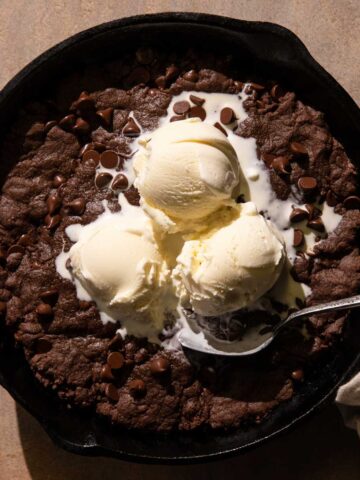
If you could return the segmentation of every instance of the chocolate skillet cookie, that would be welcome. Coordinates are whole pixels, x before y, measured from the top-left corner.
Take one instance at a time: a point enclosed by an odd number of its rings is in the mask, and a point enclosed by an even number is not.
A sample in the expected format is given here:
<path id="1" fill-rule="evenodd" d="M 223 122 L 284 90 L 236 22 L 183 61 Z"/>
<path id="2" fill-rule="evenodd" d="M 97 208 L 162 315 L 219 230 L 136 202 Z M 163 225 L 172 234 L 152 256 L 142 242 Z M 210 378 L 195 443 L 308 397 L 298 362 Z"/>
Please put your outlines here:
<path id="1" fill-rule="evenodd" d="M 256 139 L 259 156 L 267 168 L 273 190 L 279 199 L 286 200 L 292 192 L 304 207 L 294 209 L 290 217 L 297 255 L 293 268 L 293 278 L 310 286 L 312 292 L 305 302 L 309 305 L 354 294 L 360 290 L 360 254 L 359 250 L 360 200 L 355 169 L 341 145 L 332 136 L 321 113 L 302 103 L 294 93 L 285 91 L 275 82 L 251 83 L 239 73 L 227 77 L 229 59 L 220 59 L 192 51 L 178 57 L 144 48 L 122 60 L 77 74 L 60 82 L 51 98 L 26 105 L 2 145 L 1 158 L 10 157 L 14 165 L 4 184 L 0 201 L 0 309 L 2 320 L 24 354 L 36 379 L 71 407 L 86 408 L 122 427 L 163 431 L 205 428 L 224 429 L 260 422 L 278 405 L 294 396 L 299 382 L 306 382 L 306 369 L 322 360 L 320 353 L 336 348 L 342 333 L 345 317 L 343 313 L 314 316 L 309 319 L 305 338 L 298 330 L 290 330 L 270 349 L 256 357 L 217 365 L 209 357 L 200 364 L 191 364 L 181 351 L 170 351 L 142 339 L 117 335 L 120 324 L 102 323 L 95 303 L 77 299 L 74 284 L 57 273 L 55 260 L 62 250 L 68 251 L 72 244 L 64 230 L 73 223 L 89 224 L 104 211 L 103 199 L 112 212 L 119 211 L 118 194 L 123 191 L 130 205 L 139 205 L 139 194 L 132 185 L 126 169 L 132 154 L 131 143 L 145 130 L 154 130 L 166 112 L 173 96 L 185 91 L 197 92 L 189 101 L 176 104 L 171 121 L 192 117 L 207 118 L 206 106 L 200 92 L 246 93 L 247 120 L 239 124 L 230 108 L 223 110 L 215 126 L 221 130 L 234 121 L 236 134 Z M 320 210 L 313 205 L 319 197 L 344 217 L 332 234 L 326 236 Z M 298 223 L 304 219 L 320 240 L 309 255 L 304 252 L 304 235 Z M 274 305 L 280 312 L 284 305 Z M 275 314 L 268 321 L 278 321 Z"/>

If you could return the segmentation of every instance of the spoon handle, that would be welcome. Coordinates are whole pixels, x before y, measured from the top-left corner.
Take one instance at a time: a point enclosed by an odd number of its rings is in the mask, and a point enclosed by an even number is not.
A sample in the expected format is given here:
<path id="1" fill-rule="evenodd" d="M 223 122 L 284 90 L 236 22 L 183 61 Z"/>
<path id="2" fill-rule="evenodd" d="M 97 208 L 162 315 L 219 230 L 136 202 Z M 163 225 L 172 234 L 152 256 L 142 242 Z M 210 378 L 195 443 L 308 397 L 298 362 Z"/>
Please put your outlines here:
<path id="1" fill-rule="evenodd" d="M 308 316 L 312 314 L 346 309 L 350 309 L 360 307 L 360 295 L 354 296 L 338 300 L 309 307 L 303 309 L 293 313 L 289 315 L 287 319 L 284 324 L 297 318 Z"/>

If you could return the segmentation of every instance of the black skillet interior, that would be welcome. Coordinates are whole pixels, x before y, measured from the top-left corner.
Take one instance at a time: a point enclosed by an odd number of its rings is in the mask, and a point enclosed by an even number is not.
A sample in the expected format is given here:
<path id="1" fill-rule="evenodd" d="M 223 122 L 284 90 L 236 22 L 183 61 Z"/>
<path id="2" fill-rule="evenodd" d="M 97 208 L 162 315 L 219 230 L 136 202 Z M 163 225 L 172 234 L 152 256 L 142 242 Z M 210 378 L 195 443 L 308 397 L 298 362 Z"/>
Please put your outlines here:
<path id="1" fill-rule="evenodd" d="M 0 132 L 4 132 L 24 101 L 37 96 L 67 72 L 118 57 L 138 45 L 153 44 L 170 48 L 189 45 L 200 46 L 221 55 L 233 54 L 235 66 L 253 78 L 275 78 L 295 91 L 301 99 L 325 113 L 333 134 L 341 141 L 353 160 L 359 164 L 360 110 L 341 86 L 314 61 L 303 45 L 291 32 L 274 24 L 242 21 L 201 14 L 179 13 L 165 13 L 119 20 L 95 27 L 66 40 L 39 57 L 17 75 L 0 94 Z M 76 453 L 92 455 L 109 455 L 139 462 L 158 463 L 186 463 L 209 460 L 243 451 L 287 430 L 315 410 L 327 400 L 333 398 L 336 389 L 359 365 L 359 356 L 355 341 L 360 335 L 354 335 L 354 322 L 349 322 L 346 336 L 339 351 L 317 370 L 312 372 L 293 399 L 279 407 L 270 418 L 260 425 L 228 433 L 182 433 L 162 435 L 138 433 L 113 429 L 88 413 L 68 410 L 36 383 L 20 351 L 16 350 L 3 334 L 0 346 L 0 381 L 16 400 L 37 418 L 57 444 Z M 0 166 L 1 183 L 12 163 L 10 158 L 8 163 Z"/>

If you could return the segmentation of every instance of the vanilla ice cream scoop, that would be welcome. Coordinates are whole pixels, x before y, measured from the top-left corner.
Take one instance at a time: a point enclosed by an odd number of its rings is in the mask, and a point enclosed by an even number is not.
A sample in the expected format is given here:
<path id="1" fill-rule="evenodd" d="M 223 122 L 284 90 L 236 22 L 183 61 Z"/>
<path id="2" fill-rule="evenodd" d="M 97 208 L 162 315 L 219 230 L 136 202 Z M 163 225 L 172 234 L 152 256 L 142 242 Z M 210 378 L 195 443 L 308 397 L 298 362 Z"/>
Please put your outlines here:
<path id="1" fill-rule="evenodd" d="M 120 320 L 122 325 L 126 327 L 128 333 L 138 336 L 146 336 L 152 338 L 163 329 L 166 301 L 167 285 L 170 273 L 158 250 L 152 236 L 151 224 L 147 217 L 139 211 L 138 217 L 132 218 L 121 217 L 121 215 L 109 215 L 83 228 L 79 240 L 70 250 L 70 258 L 73 276 L 80 282 L 83 287 L 97 303 L 100 311 L 104 311 L 115 320 Z"/>
<path id="2" fill-rule="evenodd" d="M 185 120 L 170 123 L 154 131 L 143 143 L 143 147 L 134 158 L 134 168 L 137 175 L 135 183 L 142 197 L 143 207 L 156 223 L 169 232 L 179 231 L 198 221 L 203 219 L 223 206 L 238 194 L 240 175 L 239 163 L 235 151 L 225 136 L 220 130 L 213 126 L 202 122 L 197 117 Z"/>
<path id="3" fill-rule="evenodd" d="M 173 279 L 177 286 L 177 292 L 183 305 L 204 316 L 215 316 L 243 308 L 254 302 L 271 288 L 279 277 L 285 258 L 284 242 L 280 234 L 271 223 L 258 213 L 254 204 L 250 202 L 238 206 L 234 211 L 234 217 L 229 223 L 198 238 L 185 241 L 183 248 L 177 259 L 178 264 L 173 272 Z"/>

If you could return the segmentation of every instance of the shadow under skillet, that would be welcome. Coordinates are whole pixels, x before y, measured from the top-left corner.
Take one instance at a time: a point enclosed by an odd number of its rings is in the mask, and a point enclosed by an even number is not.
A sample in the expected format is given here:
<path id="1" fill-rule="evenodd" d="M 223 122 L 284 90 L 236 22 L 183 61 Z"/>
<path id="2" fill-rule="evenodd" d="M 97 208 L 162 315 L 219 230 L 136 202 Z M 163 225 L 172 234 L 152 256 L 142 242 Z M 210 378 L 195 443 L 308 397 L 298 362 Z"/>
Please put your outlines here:
<path id="1" fill-rule="evenodd" d="M 19 433 L 27 466 L 33 480 L 114 480 L 119 478 L 126 480 L 178 480 L 204 478 L 212 480 L 224 478 L 224 471 L 228 480 L 241 478 L 243 480 L 251 479 L 284 480 L 358 480 L 360 476 L 360 442 L 356 433 L 345 428 L 336 407 L 332 405 L 324 410 L 318 415 L 309 419 L 295 430 L 239 457 L 200 465 L 186 466 L 162 466 L 134 464 L 112 459 L 97 457 L 81 457 L 62 450 L 55 446 L 34 418 L 17 405 L 17 413 Z"/>

